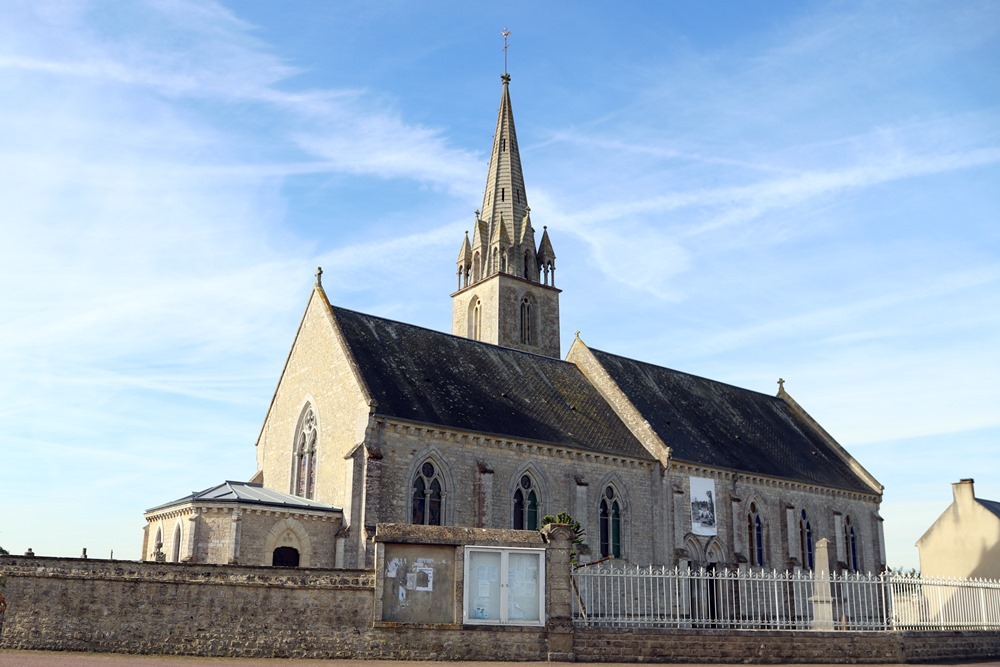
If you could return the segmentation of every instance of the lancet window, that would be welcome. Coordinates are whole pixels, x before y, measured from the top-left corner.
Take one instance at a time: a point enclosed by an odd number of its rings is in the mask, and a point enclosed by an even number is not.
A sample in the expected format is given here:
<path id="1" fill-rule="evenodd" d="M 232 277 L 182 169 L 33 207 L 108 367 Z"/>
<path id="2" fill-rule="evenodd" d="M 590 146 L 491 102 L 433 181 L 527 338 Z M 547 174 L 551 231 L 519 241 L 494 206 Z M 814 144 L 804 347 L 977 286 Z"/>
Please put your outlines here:
<path id="1" fill-rule="evenodd" d="M 471 316 L 470 337 L 474 340 L 481 340 L 482 336 L 482 306 L 481 301 L 477 299 L 474 303 Z"/>
<path id="2" fill-rule="evenodd" d="M 522 299 L 520 306 L 520 342 L 523 344 L 533 344 L 533 333 L 531 323 L 532 314 L 531 311 L 531 301 L 527 296 Z"/>
<path id="3" fill-rule="evenodd" d="M 444 489 L 440 473 L 434 462 L 428 460 L 421 465 L 415 476 L 412 484 L 411 507 L 411 523 L 421 525 L 442 525 Z"/>
<path id="4" fill-rule="evenodd" d="M 846 553 L 848 569 L 856 572 L 860 570 L 860 565 L 858 555 L 857 537 L 855 529 L 851 520 L 850 516 L 846 516 L 844 525 Z"/>
<path id="5" fill-rule="evenodd" d="M 801 512 L 800 525 L 800 554 L 802 567 L 810 570 L 814 569 L 814 552 L 812 531 L 807 512 L 803 509 Z"/>
<path id="6" fill-rule="evenodd" d="M 177 523 L 174 529 L 172 546 L 171 547 L 171 562 L 180 562 L 182 535 L 182 529 L 180 523 Z"/>

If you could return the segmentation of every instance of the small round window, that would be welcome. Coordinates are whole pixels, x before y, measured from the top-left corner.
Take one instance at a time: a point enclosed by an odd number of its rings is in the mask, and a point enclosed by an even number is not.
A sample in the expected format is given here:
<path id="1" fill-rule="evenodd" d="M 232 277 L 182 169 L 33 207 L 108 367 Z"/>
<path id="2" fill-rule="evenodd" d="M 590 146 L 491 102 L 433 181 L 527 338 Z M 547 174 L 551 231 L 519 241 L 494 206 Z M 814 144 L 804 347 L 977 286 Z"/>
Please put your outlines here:
<path id="1" fill-rule="evenodd" d="M 421 470 L 423 475 L 428 478 L 434 477 L 435 472 L 434 465 L 429 461 L 424 463 Z"/>

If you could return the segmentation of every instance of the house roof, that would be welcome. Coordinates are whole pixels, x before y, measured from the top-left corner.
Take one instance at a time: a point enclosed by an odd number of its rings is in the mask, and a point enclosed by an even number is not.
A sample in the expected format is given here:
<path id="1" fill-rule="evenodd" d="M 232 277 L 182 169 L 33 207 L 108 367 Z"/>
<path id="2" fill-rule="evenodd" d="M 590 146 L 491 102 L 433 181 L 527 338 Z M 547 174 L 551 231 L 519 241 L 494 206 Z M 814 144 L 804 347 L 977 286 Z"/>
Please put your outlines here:
<path id="1" fill-rule="evenodd" d="M 853 472 L 848 463 L 821 434 L 797 417 L 787 403 L 780 398 L 592 349 L 592 353 L 665 444 L 672 449 L 672 458 L 691 463 L 742 471 L 872 494 L 872 488 Z"/>
<path id="2" fill-rule="evenodd" d="M 649 460 L 653 458 L 573 363 L 480 342 L 333 306 L 333 312 L 370 395 L 379 403 L 375 412 L 384 416 L 518 439 L 552 443 L 576 449 Z"/>
<path id="3" fill-rule="evenodd" d="M 305 509 L 326 512 L 341 512 L 341 509 L 303 498 L 264 487 L 260 484 L 236 481 L 227 481 L 223 483 L 200 492 L 195 492 L 182 498 L 146 510 L 147 513 L 165 509 L 175 506 L 191 503 L 233 503 L 254 504 L 283 507 L 289 509 Z"/>

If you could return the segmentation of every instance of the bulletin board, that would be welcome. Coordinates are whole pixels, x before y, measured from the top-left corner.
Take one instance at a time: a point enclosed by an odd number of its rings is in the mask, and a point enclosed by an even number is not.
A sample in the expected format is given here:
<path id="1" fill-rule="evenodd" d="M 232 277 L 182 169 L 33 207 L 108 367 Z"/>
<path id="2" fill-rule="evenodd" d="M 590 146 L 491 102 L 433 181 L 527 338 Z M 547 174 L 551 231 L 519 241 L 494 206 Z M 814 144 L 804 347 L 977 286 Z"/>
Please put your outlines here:
<path id="1" fill-rule="evenodd" d="M 456 623 L 455 578 L 456 550 L 454 546 L 442 546 L 386 543 L 380 575 L 383 579 L 382 594 L 382 620 L 390 622 L 421 623 Z"/>

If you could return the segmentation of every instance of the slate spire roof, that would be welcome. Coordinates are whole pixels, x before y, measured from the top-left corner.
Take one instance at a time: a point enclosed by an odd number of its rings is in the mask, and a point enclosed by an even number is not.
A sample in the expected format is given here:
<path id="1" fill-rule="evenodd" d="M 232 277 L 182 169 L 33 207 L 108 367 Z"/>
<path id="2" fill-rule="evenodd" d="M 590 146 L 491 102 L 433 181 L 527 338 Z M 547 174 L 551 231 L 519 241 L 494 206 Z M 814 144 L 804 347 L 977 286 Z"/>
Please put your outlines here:
<path id="1" fill-rule="evenodd" d="M 519 239 L 521 235 L 515 225 L 519 226 L 525 215 L 527 204 L 524 181 L 509 91 L 510 76 L 505 73 L 502 77 L 502 92 L 487 177 L 482 209 L 482 217 L 490 226 L 491 236 L 496 235 L 496 226 L 500 224 L 502 216 L 507 239 Z"/>
<path id="2" fill-rule="evenodd" d="M 501 272 L 516 275 L 532 282 L 539 282 L 539 271 L 543 263 L 536 258 L 541 249 L 535 247 L 517 139 L 509 90 L 510 75 L 505 72 L 502 76 L 502 91 L 488 169 L 481 211 L 477 211 L 476 223 L 470 247 L 471 258 L 466 262 L 464 242 L 460 250 L 458 263 L 461 270 L 471 272 L 473 283 Z M 555 257 L 548 242 L 548 255 Z"/>

